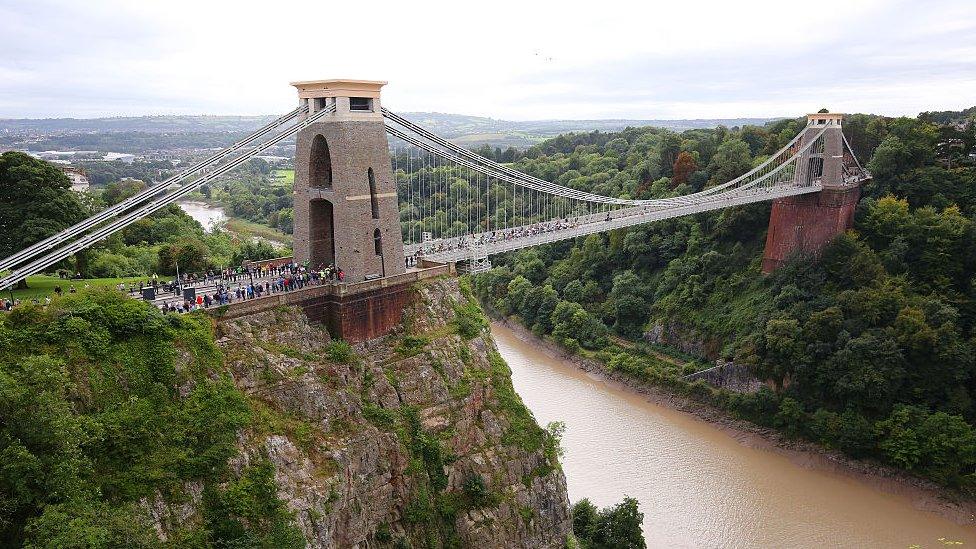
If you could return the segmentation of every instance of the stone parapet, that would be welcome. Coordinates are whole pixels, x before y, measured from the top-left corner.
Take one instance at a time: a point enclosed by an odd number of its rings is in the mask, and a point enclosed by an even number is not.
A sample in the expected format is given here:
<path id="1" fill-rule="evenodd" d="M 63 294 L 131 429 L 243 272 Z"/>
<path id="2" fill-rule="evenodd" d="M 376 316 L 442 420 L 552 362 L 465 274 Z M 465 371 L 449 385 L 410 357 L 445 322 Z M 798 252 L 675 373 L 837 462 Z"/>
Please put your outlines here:
<path id="1" fill-rule="evenodd" d="M 299 306 L 311 320 L 325 324 L 332 336 L 352 342 L 360 342 L 385 335 L 402 321 L 404 309 L 412 303 L 413 295 L 411 289 L 416 282 L 454 273 L 453 265 L 440 264 L 392 276 L 352 284 L 331 284 L 307 287 L 299 290 L 269 295 L 259 298 L 237 302 L 221 308 L 211 310 L 214 315 L 227 319 L 242 317 L 283 306 Z"/>

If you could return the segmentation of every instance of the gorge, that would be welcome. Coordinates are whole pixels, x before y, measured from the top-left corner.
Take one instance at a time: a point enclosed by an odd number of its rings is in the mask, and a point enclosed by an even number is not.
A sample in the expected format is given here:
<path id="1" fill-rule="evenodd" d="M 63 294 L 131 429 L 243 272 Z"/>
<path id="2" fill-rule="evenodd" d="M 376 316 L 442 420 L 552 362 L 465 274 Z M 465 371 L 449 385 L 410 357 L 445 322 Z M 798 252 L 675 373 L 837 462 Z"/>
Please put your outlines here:
<path id="1" fill-rule="evenodd" d="M 20 467 L 17 478 L 3 474 L 3 493 L 12 494 L 3 510 L 0 538 L 17 543 L 65 544 L 82 530 L 110 544 L 138 546 L 209 544 L 219 541 L 280 547 L 396 547 L 401 546 L 560 547 L 571 532 L 569 505 L 555 439 L 535 421 L 512 388 L 509 369 L 497 353 L 481 312 L 455 279 L 440 278 L 415 285 L 415 297 L 402 326 L 391 335 L 353 347 L 330 338 L 323 326 L 309 322 L 298 309 L 279 307 L 224 321 L 219 314 L 168 315 L 108 290 L 67 295 L 46 307 L 26 305 L 12 312 L 0 326 L 5 375 L 0 381 L 4 394 L 2 437 L 18 442 L 6 450 L 5 468 Z"/>

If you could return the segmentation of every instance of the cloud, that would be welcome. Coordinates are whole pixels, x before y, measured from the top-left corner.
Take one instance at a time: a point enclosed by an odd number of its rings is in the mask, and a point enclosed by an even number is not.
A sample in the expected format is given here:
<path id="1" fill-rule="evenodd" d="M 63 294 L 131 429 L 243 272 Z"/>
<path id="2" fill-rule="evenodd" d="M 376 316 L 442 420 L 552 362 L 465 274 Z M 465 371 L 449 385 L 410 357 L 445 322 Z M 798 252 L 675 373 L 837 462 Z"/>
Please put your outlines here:
<path id="1" fill-rule="evenodd" d="M 434 2 L 323 3 L 286 0 L 258 4 L 224 1 L 73 2 L 50 0 L 30 2 L 0 1 L 0 117 L 101 116 L 155 114 L 261 114 L 287 111 L 296 102 L 289 80 L 342 77 L 389 79 L 383 101 L 393 109 L 453 112 L 516 119 L 563 118 L 679 118 L 794 115 L 825 105 L 838 110 L 900 114 L 968 106 L 976 95 L 976 16 L 968 0 L 930 2 L 825 0 L 793 6 L 766 0 L 743 3 L 690 0 L 683 2 L 520 2 L 504 0 L 488 3 Z"/>

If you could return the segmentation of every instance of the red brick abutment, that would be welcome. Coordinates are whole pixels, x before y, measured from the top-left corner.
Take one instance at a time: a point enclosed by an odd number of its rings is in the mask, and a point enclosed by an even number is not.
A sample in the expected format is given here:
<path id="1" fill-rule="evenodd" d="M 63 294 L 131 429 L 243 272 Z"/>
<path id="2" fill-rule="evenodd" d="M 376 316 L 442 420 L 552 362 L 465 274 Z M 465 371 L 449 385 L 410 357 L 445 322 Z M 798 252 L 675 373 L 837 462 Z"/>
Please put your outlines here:
<path id="1" fill-rule="evenodd" d="M 385 335 L 402 323 L 404 309 L 413 302 L 416 295 L 412 288 L 416 282 L 440 276 L 457 274 L 453 264 L 428 264 L 423 267 L 398 275 L 356 283 L 312 286 L 301 289 L 233 303 L 210 311 L 212 315 L 224 319 L 238 318 L 282 306 L 299 306 L 311 321 L 324 323 L 333 338 L 356 343 Z"/>
<path id="2" fill-rule="evenodd" d="M 770 216 L 762 264 L 762 271 L 767 274 L 779 267 L 791 256 L 798 253 L 804 253 L 819 256 L 823 249 L 832 239 L 850 229 L 853 225 L 855 209 L 860 196 L 860 186 L 853 185 L 837 188 L 826 187 L 821 192 L 775 199 Z"/>

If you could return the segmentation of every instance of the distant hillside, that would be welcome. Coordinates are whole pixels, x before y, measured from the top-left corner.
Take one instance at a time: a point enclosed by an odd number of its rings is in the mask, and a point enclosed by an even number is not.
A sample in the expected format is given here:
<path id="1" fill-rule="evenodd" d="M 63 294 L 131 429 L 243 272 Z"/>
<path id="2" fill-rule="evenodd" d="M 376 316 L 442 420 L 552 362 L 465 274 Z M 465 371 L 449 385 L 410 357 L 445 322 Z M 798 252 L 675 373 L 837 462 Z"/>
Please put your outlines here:
<path id="1" fill-rule="evenodd" d="M 255 129 L 276 118 L 272 115 L 250 116 L 169 116 L 118 117 L 82 119 L 67 118 L 33 119 L 0 119 L 0 133 L 33 133 L 38 134 L 112 132 L 184 133 L 240 132 Z"/>
<path id="2" fill-rule="evenodd" d="M 976 106 L 958 111 L 936 111 L 924 112 L 919 115 L 919 119 L 938 124 L 946 125 L 950 124 L 963 125 L 970 122 L 976 122 Z"/>
<path id="3" fill-rule="evenodd" d="M 160 116 L 81 119 L 67 118 L 45 119 L 0 119 L 0 146 L 35 150 L 62 149 L 123 150 L 129 152 L 219 145 L 232 142 L 235 138 L 272 120 L 273 115 L 261 116 Z M 719 125 L 738 126 L 749 124 L 761 125 L 776 119 L 768 118 L 698 119 L 690 120 L 644 120 L 628 119 L 606 120 L 557 120 L 511 121 L 455 114 L 407 112 L 402 115 L 462 145 L 473 147 L 482 145 L 527 147 L 544 139 L 564 133 L 578 131 L 615 131 L 630 126 L 656 126 L 680 131 L 696 128 L 712 128 Z"/>
<path id="4" fill-rule="evenodd" d="M 461 144 L 475 146 L 484 144 L 501 145 L 527 146 L 547 138 L 568 132 L 603 131 L 618 131 L 627 127 L 652 126 L 681 131 L 698 128 L 712 128 L 722 125 L 728 126 L 761 125 L 780 118 L 683 119 L 679 120 L 636 119 L 506 121 L 482 117 L 431 112 L 401 113 L 413 121 Z"/>

